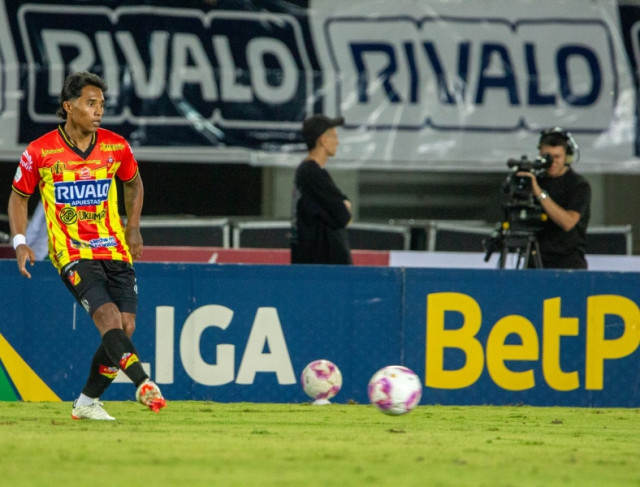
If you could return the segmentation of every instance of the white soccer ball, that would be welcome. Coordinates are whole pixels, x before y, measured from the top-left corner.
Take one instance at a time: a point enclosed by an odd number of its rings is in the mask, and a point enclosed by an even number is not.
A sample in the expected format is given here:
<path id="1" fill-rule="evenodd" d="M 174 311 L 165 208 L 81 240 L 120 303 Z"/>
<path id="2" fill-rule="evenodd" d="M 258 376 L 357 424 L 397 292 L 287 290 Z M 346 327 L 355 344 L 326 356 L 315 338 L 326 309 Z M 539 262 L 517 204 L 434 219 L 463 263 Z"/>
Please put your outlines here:
<path id="1" fill-rule="evenodd" d="M 301 381 L 304 392 L 318 404 L 327 403 L 340 391 L 342 384 L 342 374 L 338 367 L 330 361 L 325 359 L 320 359 L 311 362 L 303 369 L 301 376 Z"/>
<path id="2" fill-rule="evenodd" d="M 377 409 L 386 414 L 393 415 L 401 415 L 409 412 L 419 403 L 422 395 L 422 385 L 419 377 L 410 369 L 406 367 L 397 365 L 391 365 L 378 370 L 371 378 L 368 385 L 368 396 L 370 401 Z"/>

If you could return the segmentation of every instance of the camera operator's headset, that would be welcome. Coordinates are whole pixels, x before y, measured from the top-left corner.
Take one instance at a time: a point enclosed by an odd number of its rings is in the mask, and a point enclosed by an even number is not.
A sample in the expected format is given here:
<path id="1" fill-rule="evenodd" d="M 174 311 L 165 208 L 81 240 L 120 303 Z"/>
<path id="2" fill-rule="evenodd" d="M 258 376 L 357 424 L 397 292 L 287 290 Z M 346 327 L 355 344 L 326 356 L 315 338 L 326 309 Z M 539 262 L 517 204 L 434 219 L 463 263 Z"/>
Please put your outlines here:
<path id="1" fill-rule="evenodd" d="M 569 131 L 564 130 L 557 126 L 550 129 L 542 131 L 538 145 L 538 149 L 542 146 L 541 142 L 546 136 L 553 135 L 558 135 L 564 140 L 567 157 L 566 158 L 566 166 L 578 162 L 580 158 L 580 154 L 579 147 L 575 140 Z"/>

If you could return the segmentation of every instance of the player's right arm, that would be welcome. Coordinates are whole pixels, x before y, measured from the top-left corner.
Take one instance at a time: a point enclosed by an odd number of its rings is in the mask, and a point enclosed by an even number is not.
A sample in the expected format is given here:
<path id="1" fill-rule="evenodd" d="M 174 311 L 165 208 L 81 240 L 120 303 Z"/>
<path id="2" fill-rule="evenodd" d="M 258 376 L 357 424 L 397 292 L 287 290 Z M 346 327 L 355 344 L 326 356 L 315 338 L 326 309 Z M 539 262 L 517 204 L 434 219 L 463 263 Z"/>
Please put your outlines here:
<path id="1" fill-rule="evenodd" d="M 41 151 L 37 147 L 37 141 L 31 143 L 23 153 L 16 171 L 12 184 L 12 191 L 9 199 L 8 210 L 9 223 L 12 239 L 14 245 L 18 267 L 21 274 L 30 279 L 31 275 L 25 266 L 28 259 L 33 266 L 35 260 L 35 252 L 25 243 L 16 246 L 15 235 L 25 235 L 28 221 L 28 202 L 29 198 L 37 186 L 39 179 L 38 162 L 38 155 Z"/>
<path id="2" fill-rule="evenodd" d="M 19 194 L 13 189 L 9 199 L 8 210 L 8 214 L 11 234 L 12 238 L 17 234 L 25 235 L 28 221 L 28 197 Z M 17 262 L 20 273 L 27 278 L 31 278 L 31 274 L 27 270 L 26 265 L 27 259 L 32 266 L 35 261 L 35 255 L 32 249 L 27 244 L 21 244 L 15 249 Z"/>

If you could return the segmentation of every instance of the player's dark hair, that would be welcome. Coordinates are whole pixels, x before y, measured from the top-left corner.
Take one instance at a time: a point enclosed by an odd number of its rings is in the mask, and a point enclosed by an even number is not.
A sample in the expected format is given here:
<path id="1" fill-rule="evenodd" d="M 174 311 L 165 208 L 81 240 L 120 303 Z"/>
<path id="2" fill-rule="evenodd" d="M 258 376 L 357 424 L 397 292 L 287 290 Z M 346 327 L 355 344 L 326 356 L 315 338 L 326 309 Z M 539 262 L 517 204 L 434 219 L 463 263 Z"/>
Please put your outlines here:
<path id="1" fill-rule="evenodd" d="M 63 106 L 64 101 L 76 99 L 82 95 L 82 89 L 86 86 L 94 86 L 102 90 L 104 94 L 107 90 L 107 85 L 101 77 L 95 74 L 84 71 L 71 74 L 67 76 L 60 94 L 58 107 L 56 113 L 57 116 L 64 120 L 67 120 L 67 113 Z"/>

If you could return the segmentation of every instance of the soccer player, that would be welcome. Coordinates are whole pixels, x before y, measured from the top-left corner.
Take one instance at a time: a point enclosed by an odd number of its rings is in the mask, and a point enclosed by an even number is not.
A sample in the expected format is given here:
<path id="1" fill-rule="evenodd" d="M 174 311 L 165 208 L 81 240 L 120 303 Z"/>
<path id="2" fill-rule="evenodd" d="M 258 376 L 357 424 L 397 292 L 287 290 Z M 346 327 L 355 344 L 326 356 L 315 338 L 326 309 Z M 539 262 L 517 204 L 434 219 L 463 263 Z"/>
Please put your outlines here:
<path id="1" fill-rule="evenodd" d="M 140 221 L 143 202 L 143 185 L 136 160 L 129 145 L 122 136 L 99 127 L 104 113 L 106 84 L 99 76 L 85 71 L 67 76 L 59 98 L 57 114 L 64 121 L 56 129 L 31 142 L 23 154 L 14 177 L 7 209 L 19 273 L 31 279 L 26 263 L 34 264 L 35 254 L 26 243 L 25 234 L 28 217 L 28 198 L 39 188 L 47 222 L 49 256 L 66 286 L 91 317 L 101 336 L 101 342 L 93 357 L 87 381 L 80 395 L 73 403 L 72 419 L 114 420 L 105 410 L 99 399 L 121 369 L 137 387 L 136 400 L 156 412 L 167 405 L 157 385 L 151 381 L 141 366 L 136 350 L 130 338 L 134 331 L 137 306 L 137 287 L 133 261 L 140 257 L 143 245 L 140 229 Z M 119 214 L 116 175 L 123 183 L 123 195 L 127 219 L 125 228 Z"/>

